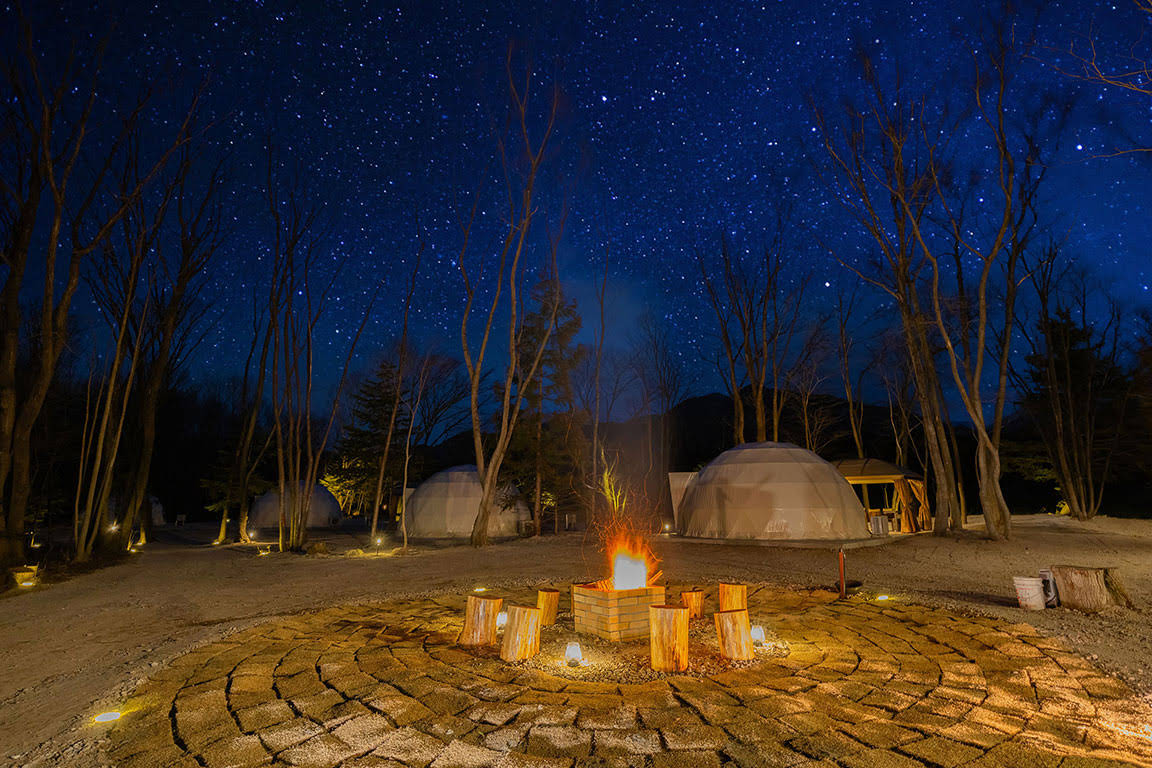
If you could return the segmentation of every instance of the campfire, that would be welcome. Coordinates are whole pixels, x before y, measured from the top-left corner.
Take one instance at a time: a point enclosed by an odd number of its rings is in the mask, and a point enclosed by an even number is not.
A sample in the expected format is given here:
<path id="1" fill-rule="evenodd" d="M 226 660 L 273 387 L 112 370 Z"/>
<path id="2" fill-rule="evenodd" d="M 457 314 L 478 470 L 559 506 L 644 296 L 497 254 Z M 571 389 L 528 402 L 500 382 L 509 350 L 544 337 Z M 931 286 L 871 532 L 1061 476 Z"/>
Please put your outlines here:
<path id="1" fill-rule="evenodd" d="M 656 585 L 663 573 L 653 568 L 655 562 L 643 540 L 638 537 L 619 536 L 610 543 L 608 550 L 612 571 L 609 577 L 596 582 L 572 585 L 572 602 L 576 631 L 590 634 L 612 641 L 646 637 L 649 631 L 649 606 L 663 604 L 665 599 L 665 587 Z"/>

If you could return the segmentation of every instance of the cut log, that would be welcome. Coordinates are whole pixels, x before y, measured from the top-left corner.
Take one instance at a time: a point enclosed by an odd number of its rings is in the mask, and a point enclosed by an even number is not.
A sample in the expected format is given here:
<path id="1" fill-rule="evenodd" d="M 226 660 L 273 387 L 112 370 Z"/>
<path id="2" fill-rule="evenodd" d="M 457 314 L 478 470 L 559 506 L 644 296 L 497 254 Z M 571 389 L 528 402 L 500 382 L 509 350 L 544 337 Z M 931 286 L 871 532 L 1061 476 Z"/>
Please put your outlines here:
<path id="1" fill-rule="evenodd" d="M 747 609 L 720 611 L 715 613 L 714 617 L 720 649 L 723 657 L 734 660 L 746 660 L 753 659 L 755 655 L 751 637 L 750 624 Z"/>
<path id="2" fill-rule="evenodd" d="M 682 672 L 688 669 L 688 633 L 689 609 L 683 606 L 669 605 L 649 605 L 650 662 L 653 670 L 668 672 Z"/>
<path id="3" fill-rule="evenodd" d="M 1111 605 L 1118 605 L 1128 608 L 1134 608 L 1134 604 L 1124 588 L 1113 568 L 1103 568 L 1061 565 L 1063 566 L 1052 566 L 1051 570 L 1055 581 L 1059 600 L 1062 606 L 1090 613 L 1097 612 Z"/>
<path id="4" fill-rule="evenodd" d="M 696 589 L 681 592 L 681 600 L 683 605 L 688 608 L 690 619 L 696 619 L 703 618 L 704 614 L 704 591 L 697 589 Z"/>
<path id="5" fill-rule="evenodd" d="M 539 644 L 541 621 L 541 609 L 527 606 L 509 606 L 507 611 L 508 615 L 500 655 L 505 662 L 512 662 L 534 657 L 539 651 Z"/>
<path id="6" fill-rule="evenodd" d="M 719 611 L 739 610 L 747 608 L 747 586 L 743 584 L 719 583 Z"/>
<path id="7" fill-rule="evenodd" d="M 468 595 L 464 626 L 458 642 L 463 646 L 480 646 L 494 644 L 496 640 L 497 619 L 502 603 L 502 598 L 473 595 Z"/>
<path id="8" fill-rule="evenodd" d="M 555 622 L 558 611 L 559 594 L 559 590 L 544 588 L 537 591 L 537 607 L 541 613 L 540 622 L 541 626 L 549 626 Z"/>

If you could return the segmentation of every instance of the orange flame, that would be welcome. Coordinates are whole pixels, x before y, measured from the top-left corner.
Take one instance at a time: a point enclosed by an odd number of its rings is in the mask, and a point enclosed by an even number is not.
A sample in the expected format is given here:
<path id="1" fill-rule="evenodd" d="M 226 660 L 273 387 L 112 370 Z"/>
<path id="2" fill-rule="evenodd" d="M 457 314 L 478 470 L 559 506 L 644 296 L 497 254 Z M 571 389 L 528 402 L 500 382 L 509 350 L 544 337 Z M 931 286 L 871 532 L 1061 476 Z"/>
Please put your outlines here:
<path id="1" fill-rule="evenodd" d="M 609 542 L 608 549 L 609 558 L 612 566 L 612 588 L 616 590 L 639 589 L 648 586 L 650 574 L 655 561 L 648 546 L 644 540 L 636 536 L 619 535 Z"/>

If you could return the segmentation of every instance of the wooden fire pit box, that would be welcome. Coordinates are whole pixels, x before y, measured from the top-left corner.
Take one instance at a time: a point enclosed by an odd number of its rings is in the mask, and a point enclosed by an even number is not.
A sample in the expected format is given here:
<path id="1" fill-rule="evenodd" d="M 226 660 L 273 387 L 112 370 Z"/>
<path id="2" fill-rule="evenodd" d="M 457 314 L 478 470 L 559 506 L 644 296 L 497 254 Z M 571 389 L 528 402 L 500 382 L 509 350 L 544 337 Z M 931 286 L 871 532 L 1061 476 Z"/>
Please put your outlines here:
<path id="1" fill-rule="evenodd" d="M 580 633 L 590 634 L 611 641 L 618 641 L 639 638 L 647 638 L 649 633 L 649 606 L 665 604 L 665 587 L 659 586 L 622 590 L 602 589 L 593 584 L 572 584 L 572 601 L 575 630 Z"/>

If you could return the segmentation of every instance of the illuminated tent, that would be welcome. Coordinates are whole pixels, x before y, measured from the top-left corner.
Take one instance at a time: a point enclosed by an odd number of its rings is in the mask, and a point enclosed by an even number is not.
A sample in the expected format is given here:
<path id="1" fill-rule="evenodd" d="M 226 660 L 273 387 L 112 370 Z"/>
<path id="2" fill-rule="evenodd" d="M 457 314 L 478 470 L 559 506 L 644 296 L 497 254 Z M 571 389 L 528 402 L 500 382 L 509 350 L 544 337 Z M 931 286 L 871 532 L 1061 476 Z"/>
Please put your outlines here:
<path id="1" fill-rule="evenodd" d="M 415 489 L 407 499 L 406 524 L 408 535 L 413 538 L 444 539 L 466 538 L 470 536 L 482 496 L 482 487 L 476 467 L 472 465 L 462 465 L 449 468 L 431 476 Z M 518 536 L 520 522 L 530 519 L 529 510 L 522 500 L 511 501 L 515 488 L 497 494 L 496 506 L 490 515 L 488 533 L 493 539 Z"/>
<path id="2" fill-rule="evenodd" d="M 313 490 L 307 522 L 307 528 L 320 528 L 336 526 L 341 518 L 341 509 L 334 495 L 322 485 L 316 485 Z M 280 494 L 278 489 L 274 489 L 255 499 L 249 514 L 249 527 L 257 529 L 278 528 L 280 516 Z"/>
<path id="3" fill-rule="evenodd" d="M 917 473 L 880 459 L 845 459 L 833 463 L 851 485 L 863 487 L 863 496 L 868 506 L 867 515 L 887 515 L 890 519 L 899 517 L 901 532 L 916 532 L 931 527 L 931 515 L 923 477 Z M 871 486 L 882 486 L 870 491 Z"/>
<path id="4" fill-rule="evenodd" d="M 864 511 L 851 486 L 833 466 L 813 453 L 788 443 L 763 442 L 744 444 L 724 452 L 703 468 L 689 484 L 679 505 L 679 532 L 689 537 L 740 540 L 789 541 L 862 539 L 870 537 Z"/>
<path id="5" fill-rule="evenodd" d="M 679 524 L 679 508 L 688 486 L 698 473 L 695 472 L 668 472 L 670 494 L 674 520 L 677 528 Z"/>

